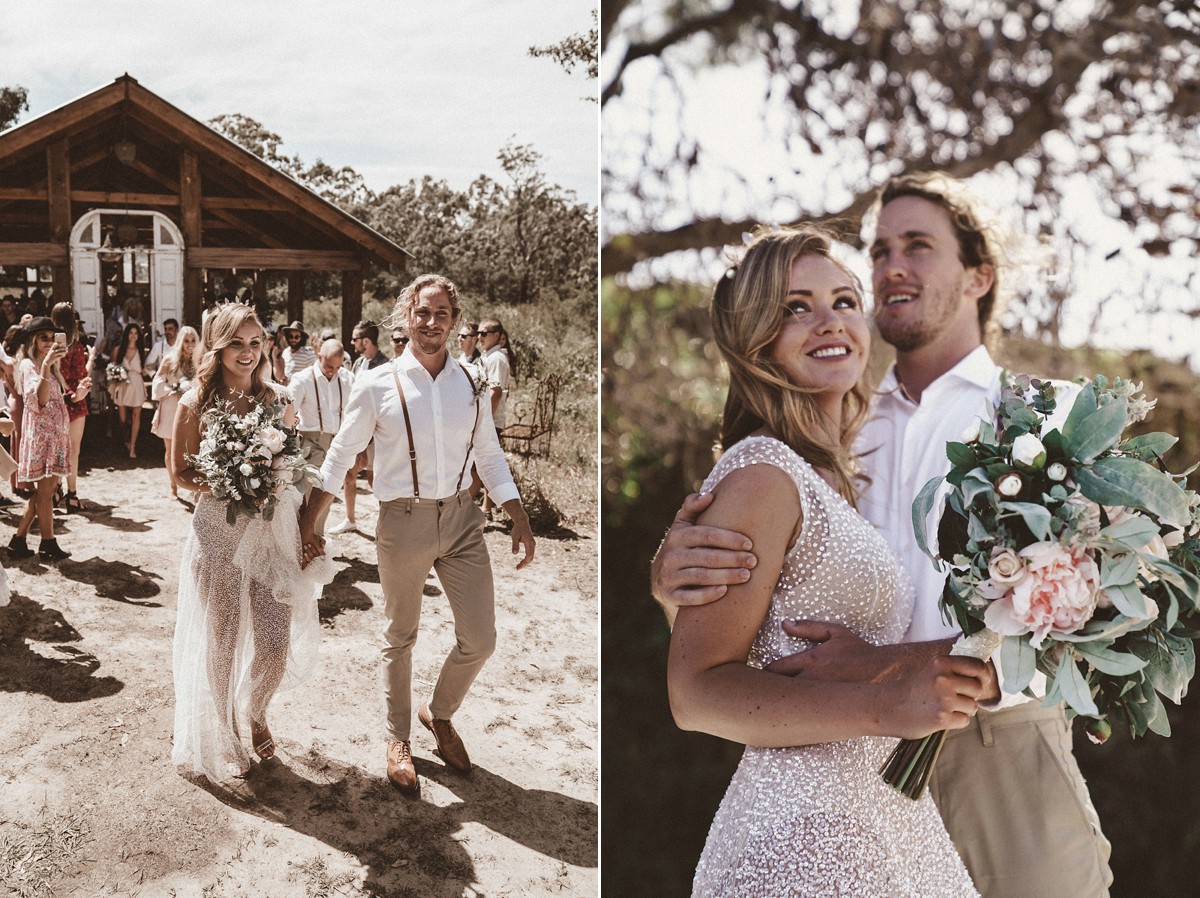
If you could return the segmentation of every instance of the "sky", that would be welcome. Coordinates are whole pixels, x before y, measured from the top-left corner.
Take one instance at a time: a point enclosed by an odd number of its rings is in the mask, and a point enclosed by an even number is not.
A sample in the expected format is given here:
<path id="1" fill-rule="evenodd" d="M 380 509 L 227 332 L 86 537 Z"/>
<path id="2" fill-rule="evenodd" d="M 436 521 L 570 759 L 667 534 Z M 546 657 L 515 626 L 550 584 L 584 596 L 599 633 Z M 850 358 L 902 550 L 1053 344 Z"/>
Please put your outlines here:
<path id="1" fill-rule="evenodd" d="M 496 153 L 510 140 L 534 146 L 550 182 L 573 191 L 580 202 L 598 203 L 598 105 L 583 98 L 596 95 L 597 85 L 578 68 L 569 75 L 550 58 L 530 58 L 528 47 L 549 45 L 592 27 L 593 0 L 445 0 L 433 3 L 410 0 L 356 0 L 352 4 L 305 0 L 206 0 L 202 4 L 155 0 L 5 0 L 0 6 L 0 85 L 26 87 L 30 108 L 19 124 L 90 92 L 127 72 L 143 86 L 201 122 L 231 112 L 249 116 L 283 138 L 282 151 L 312 165 L 318 158 L 335 167 L 351 166 L 377 191 L 429 175 L 462 190 L 481 173 L 502 180 Z"/>

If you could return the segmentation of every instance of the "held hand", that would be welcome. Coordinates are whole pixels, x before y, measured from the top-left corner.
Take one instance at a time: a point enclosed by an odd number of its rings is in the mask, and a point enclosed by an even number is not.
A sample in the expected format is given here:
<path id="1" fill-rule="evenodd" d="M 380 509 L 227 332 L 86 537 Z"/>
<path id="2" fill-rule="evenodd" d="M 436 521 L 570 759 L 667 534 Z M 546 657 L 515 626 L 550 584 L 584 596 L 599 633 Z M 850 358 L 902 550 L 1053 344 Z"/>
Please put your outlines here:
<path id="1" fill-rule="evenodd" d="M 984 689 L 985 663 L 973 658 L 938 655 L 909 676 L 889 682 L 882 687 L 880 719 L 888 722 L 890 735 L 916 740 L 939 730 L 962 729 L 978 711 L 978 701 Z"/>
<path id="2" fill-rule="evenodd" d="M 783 621 L 782 628 L 790 636 L 815 643 L 811 648 L 779 659 L 767 666 L 767 671 L 792 676 L 798 675 L 808 679 L 827 681 L 881 683 L 891 668 L 889 653 L 895 647 L 871 645 L 841 623 L 806 620 Z"/>
<path id="3" fill-rule="evenodd" d="M 300 526 L 301 552 L 301 569 L 305 568 L 316 558 L 324 555 L 325 541 L 323 537 L 316 534 L 310 524 L 301 517 Z"/>
<path id="4" fill-rule="evenodd" d="M 92 379 L 89 377 L 84 377 L 79 383 L 73 396 L 73 401 L 80 402 L 87 397 L 92 385 Z"/>
<path id="5" fill-rule="evenodd" d="M 666 608 L 712 603 L 727 593 L 728 586 L 746 582 L 758 559 L 749 551 L 752 547 L 750 540 L 740 533 L 696 524 L 697 517 L 712 503 L 713 495 L 690 494 L 685 500 L 663 542 L 657 552 L 651 566 L 651 588 L 655 599 Z"/>

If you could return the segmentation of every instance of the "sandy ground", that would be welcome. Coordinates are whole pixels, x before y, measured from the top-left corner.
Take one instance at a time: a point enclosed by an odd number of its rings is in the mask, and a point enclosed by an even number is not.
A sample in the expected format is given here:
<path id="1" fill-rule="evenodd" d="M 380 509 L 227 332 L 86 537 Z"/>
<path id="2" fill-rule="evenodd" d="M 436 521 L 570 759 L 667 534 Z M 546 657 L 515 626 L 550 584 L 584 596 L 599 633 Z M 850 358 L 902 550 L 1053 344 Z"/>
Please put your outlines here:
<path id="1" fill-rule="evenodd" d="M 342 568 L 320 602 L 323 636 L 319 669 L 310 682 L 276 697 L 270 719 L 280 754 L 229 790 L 178 774 L 170 762 L 173 703 L 171 648 L 180 553 L 191 519 L 188 507 L 169 498 L 155 439 L 147 438 L 140 461 L 103 457 L 87 446 L 79 492 L 89 506 L 84 514 L 58 518 L 61 543 L 74 557 L 55 566 L 5 560 L 14 599 L 0 611 L 0 879 L 7 895 L 100 896 L 489 896 L 594 895 L 598 893 L 596 543 L 594 532 L 540 534 L 536 563 L 516 573 L 505 531 L 491 524 L 486 534 L 497 574 L 499 647 L 454 720 L 477 766 L 467 777 L 447 768 L 435 754 L 431 735 L 414 725 L 413 748 L 422 788 L 419 800 L 402 796 L 386 782 L 382 697 L 378 666 L 382 602 L 371 537 L 339 536 L 334 556 Z M 414 662 L 414 688 L 427 694 L 453 638 L 452 620 L 435 577 L 431 575 Z M 378 505 L 361 483 L 358 518 L 372 533 Z M 16 519 L 6 515 L 0 537 L 5 544 Z"/>

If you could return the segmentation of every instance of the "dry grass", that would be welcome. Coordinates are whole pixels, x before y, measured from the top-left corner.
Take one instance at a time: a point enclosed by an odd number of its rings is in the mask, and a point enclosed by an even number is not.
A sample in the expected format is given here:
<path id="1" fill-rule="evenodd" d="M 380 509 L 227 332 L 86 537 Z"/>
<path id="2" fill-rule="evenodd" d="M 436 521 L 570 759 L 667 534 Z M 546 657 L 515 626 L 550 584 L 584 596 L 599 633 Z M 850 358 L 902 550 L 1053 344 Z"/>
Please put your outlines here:
<path id="1" fill-rule="evenodd" d="M 53 887 L 57 879 L 71 865 L 88 836 L 88 827 L 80 814 L 66 814 L 49 817 L 43 809 L 32 828 L 23 832 L 14 828 L 0 834 L 0 881 L 7 887 L 7 895 L 17 898 L 39 898 L 56 894 Z"/>

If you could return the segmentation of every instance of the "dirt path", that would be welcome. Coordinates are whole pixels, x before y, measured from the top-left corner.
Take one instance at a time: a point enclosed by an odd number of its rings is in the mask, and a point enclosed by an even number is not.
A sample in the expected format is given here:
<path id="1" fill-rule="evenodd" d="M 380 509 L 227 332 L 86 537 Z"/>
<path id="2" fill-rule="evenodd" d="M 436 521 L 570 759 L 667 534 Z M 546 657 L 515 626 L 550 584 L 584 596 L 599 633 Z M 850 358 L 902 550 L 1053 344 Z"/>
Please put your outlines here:
<path id="1" fill-rule="evenodd" d="M 254 768 L 249 778 L 228 791 L 179 775 L 169 762 L 173 708 L 171 651 L 179 557 L 191 520 L 187 507 L 168 498 L 160 457 L 130 461 L 98 457 L 85 446 L 86 473 L 78 490 L 90 507 L 84 515 L 61 518 L 61 543 L 74 557 L 56 566 L 6 562 L 14 600 L 0 611 L 0 879 L 10 895 L 99 896 L 488 896 L 593 895 L 597 894 L 597 729 L 596 542 L 593 532 L 540 537 L 535 565 L 514 573 L 509 540 L 496 524 L 486 534 L 497 574 L 499 646 L 455 720 L 477 766 L 468 778 L 448 770 L 434 754 L 431 736 L 415 726 L 413 747 L 422 789 L 419 801 L 402 797 L 384 779 L 384 737 L 378 661 L 382 603 L 372 539 L 354 534 L 337 538 L 335 557 L 343 567 L 320 601 L 323 636 L 319 669 L 309 684 L 277 696 L 270 716 L 280 758 Z M 433 576 L 414 658 L 414 689 L 429 691 L 453 638 L 452 619 Z M 371 531 L 378 505 L 360 489 L 359 520 Z M 15 519 L 8 515 L 0 537 L 6 543 Z"/>

